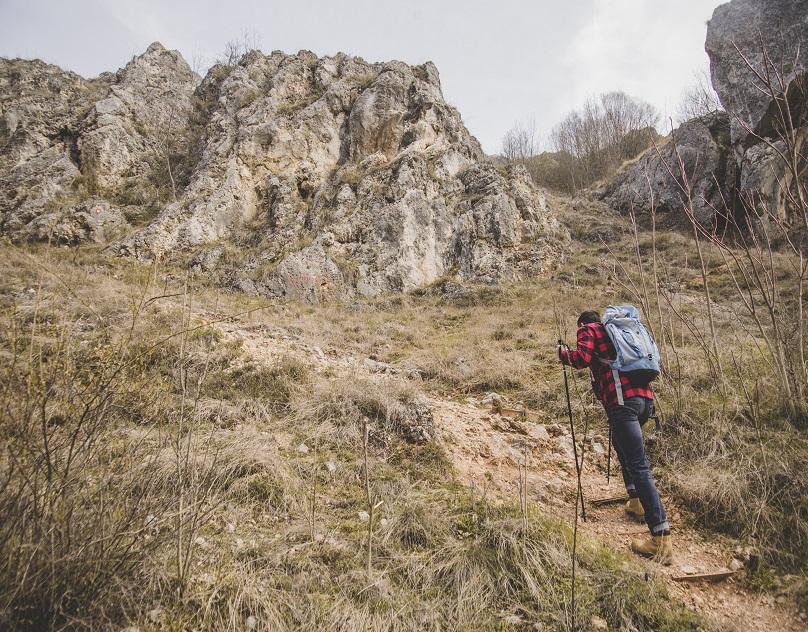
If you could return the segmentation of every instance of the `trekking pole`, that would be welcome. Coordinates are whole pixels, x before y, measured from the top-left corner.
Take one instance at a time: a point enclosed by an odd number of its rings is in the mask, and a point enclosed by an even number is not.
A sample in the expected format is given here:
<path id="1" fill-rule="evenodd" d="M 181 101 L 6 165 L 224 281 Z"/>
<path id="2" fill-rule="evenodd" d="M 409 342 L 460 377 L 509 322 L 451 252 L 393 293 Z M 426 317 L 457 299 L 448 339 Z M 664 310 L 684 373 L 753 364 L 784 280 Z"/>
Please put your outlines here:
<path id="1" fill-rule="evenodd" d="M 610 467 L 611 463 L 612 441 L 612 429 L 611 424 L 609 424 L 608 441 L 607 464 L 607 486 L 610 482 Z"/>
<path id="2" fill-rule="evenodd" d="M 567 407 L 576 469 L 577 483 L 577 492 L 580 499 L 581 507 L 581 516 L 583 521 L 587 522 L 584 499 L 581 482 L 581 463 L 579 462 L 576 438 L 572 412 L 568 377 L 566 367 L 562 362 Z M 570 349 L 559 338 L 558 345 Z M 578 512 L 578 501 L 576 497 L 576 519 Z"/>
<path id="3" fill-rule="evenodd" d="M 655 432 L 658 436 L 662 434 L 662 427 L 664 419 L 662 411 L 659 405 L 659 400 L 657 397 L 654 401 L 654 413 L 651 417 L 655 423 Z"/>
<path id="4" fill-rule="evenodd" d="M 578 459 L 577 448 L 570 397 L 568 376 L 567 374 L 566 365 L 562 363 L 567 407 L 576 468 L 577 482 L 577 486 L 571 557 L 571 589 L 570 630 L 576 630 L 576 577 L 578 514 L 578 503 L 580 498 L 581 506 L 581 517 L 586 522 L 584 501 L 582 492 L 581 481 L 581 466 Z M 560 338 L 559 340 L 559 348 L 566 347 Z"/>

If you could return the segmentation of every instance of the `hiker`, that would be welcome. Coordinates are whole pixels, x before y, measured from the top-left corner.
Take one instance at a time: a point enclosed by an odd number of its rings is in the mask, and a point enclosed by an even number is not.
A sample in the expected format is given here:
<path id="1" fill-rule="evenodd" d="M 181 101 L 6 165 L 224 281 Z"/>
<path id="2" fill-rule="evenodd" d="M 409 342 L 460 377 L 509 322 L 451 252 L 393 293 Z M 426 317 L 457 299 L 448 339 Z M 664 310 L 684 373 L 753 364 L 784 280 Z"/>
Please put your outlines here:
<path id="1" fill-rule="evenodd" d="M 615 371 L 609 363 L 617 358 L 615 347 L 597 311 L 584 311 L 577 320 L 577 347 L 574 351 L 563 345 L 559 345 L 558 354 L 562 363 L 579 369 L 590 367 L 593 388 L 605 409 L 629 498 L 624 510 L 634 519 L 644 519 L 650 530 L 652 538 L 633 540 L 630 547 L 633 552 L 648 557 L 652 557 L 666 565 L 672 562 L 672 544 L 669 526 L 645 451 L 642 427 L 654 411 L 654 394 L 648 382 Z M 614 376 L 619 377 L 619 390 Z M 631 309 L 636 315 L 636 308 L 623 306 Z"/>

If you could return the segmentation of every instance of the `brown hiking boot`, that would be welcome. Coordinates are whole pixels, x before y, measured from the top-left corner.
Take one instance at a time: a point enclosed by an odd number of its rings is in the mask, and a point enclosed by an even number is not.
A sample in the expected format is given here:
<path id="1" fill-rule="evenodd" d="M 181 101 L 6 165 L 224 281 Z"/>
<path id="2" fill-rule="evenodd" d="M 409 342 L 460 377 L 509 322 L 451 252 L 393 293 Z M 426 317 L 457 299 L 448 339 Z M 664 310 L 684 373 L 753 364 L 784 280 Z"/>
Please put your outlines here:
<path id="1" fill-rule="evenodd" d="M 625 511 L 628 516 L 633 519 L 641 522 L 644 521 L 644 509 L 639 498 L 630 498 L 625 505 Z"/>
<path id="2" fill-rule="evenodd" d="M 670 535 L 658 535 L 646 540 L 640 539 L 633 540 L 630 547 L 633 552 L 645 557 L 649 557 L 662 564 L 671 565 L 673 557 L 672 548 L 672 540 Z"/>

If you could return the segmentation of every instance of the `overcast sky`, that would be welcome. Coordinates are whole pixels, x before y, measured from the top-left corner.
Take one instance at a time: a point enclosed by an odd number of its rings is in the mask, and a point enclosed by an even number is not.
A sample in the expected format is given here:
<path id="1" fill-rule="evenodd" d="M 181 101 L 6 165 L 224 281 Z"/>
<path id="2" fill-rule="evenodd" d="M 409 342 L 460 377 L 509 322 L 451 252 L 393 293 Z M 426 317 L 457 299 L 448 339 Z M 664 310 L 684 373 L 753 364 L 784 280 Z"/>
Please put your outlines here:
<path id="1" fill-rule="evenodd" d="M 396 59 L 415 64 L 432 59 L 440 70 L 445 98 L 459 109 L 467 126 L 489 153 L 499 152 L 503 133 L 516 122 L 533 119 L 542 138 L 571 109 L 579 106 L 586 97 L 617 88 L 649 101 L 665 116 L 674 116 L 683 89 L 694 82 L 694 75 L 709 65 L 704 49 L 706 24 L 719 0 L 360 0 L 0 0 L 0 56 L 44 59 L 88 77 L 119 68 L 155 40 L 181 52 L 190 63 L 205 68 L 222 50 L 226 41 L 247 35 L 267 52 L 277 49 L 292 53 L 305 48 L 322 55 L 343 51 L 373 61 Z"/>

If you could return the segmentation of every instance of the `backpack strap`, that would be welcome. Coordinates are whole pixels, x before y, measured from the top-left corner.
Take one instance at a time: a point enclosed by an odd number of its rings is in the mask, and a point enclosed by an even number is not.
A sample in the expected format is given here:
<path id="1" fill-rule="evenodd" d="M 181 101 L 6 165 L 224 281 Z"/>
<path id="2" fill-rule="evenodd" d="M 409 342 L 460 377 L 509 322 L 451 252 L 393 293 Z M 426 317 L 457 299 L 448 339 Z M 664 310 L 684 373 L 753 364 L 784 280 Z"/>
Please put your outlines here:
<path id="1" fill-rule="evenodd" d="M 618 403 L 620 406 L 624 406 L 624 401 L 622 385 L 619 372 L 616 368 L 612 368 L 612 373 L 615 384 L 615 387 Z"/>

